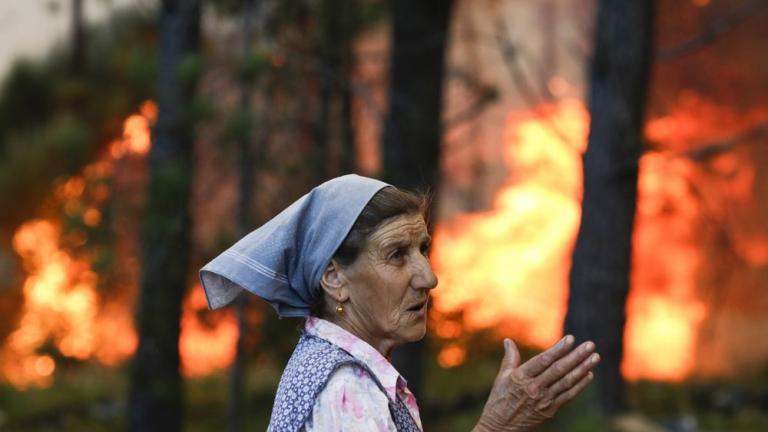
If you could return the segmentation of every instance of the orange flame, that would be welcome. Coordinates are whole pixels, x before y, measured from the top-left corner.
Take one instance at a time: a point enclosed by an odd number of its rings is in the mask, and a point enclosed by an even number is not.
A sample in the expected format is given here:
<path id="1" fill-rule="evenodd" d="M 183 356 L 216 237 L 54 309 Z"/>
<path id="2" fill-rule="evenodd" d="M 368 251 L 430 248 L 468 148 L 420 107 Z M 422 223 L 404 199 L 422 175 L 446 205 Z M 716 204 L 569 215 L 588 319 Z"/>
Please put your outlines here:
<path id="1" fill-rule="evenodd" d="M 94 356 L 106 363 L 113 364 L 129 356 L 135 350 L 136 340 L 131 327 L 115 329 L 111 322 L 131 323 L 127 308 L 110 305 L 100 309 L 95 288 L 99 277 L 90 270 L 90 264 L 74 258 L 60 247 L 60 228 L 52 222 L 44 220 L 33 220 L 22 225 L 16 232 L 13 239 L 13 247 L 21 257 L 29 275 L 24 284 L 23 291 L 25 299 L 19 328 L 10 334 L 0 356 L 3 360 L 1 366 L 2 373 L 14 386 L 49 385 L 56 364 L 50 356 L 37 354 L 39 350 L 49 339 L 63 356 L 84 360 Z"/>
<path id="2" fill-rule="evenodd" d="M 580 102 L 565 102 L 533 114 L 509 115 L 504 136 L 506 162 L 512 175 L 495 196 L 491 210 L 480 213 L 463 214 L 435 228 L 433 261 L 441 283 L 435 293 L 434 332 L 440 338 L 453 339 L 465 332 L 488 328 L 501 337 L 510 336 L 526 344 L 542 348 L 560 338 L 565 311 L 570 257 L 580 218 L 581 182 L 581 153 L 585 149 L 589 115 Z M 680 380 L 695 372 L 698 331 L 709 310 L 697 293 L 697 275 L 702 259 L 696 228 L 701 209 L 689 185 L 697 164 L 676 154 L 691 150 L 691 142 L 701 142 L 743 129 L 747 123 L 754 123 L 761 114 L 745 121 L 737 114 L 705 103 L 687 94 L 674 114 L 649 122 L 647 129 L 648 138 L 677 153 L 650 152 L 641 158 L 633 257 L 632 289 L 628 300 L 623 375 L 629 379 Z M 747 164 L 725 158 L 714 165 L 715 169 L 730 170 L 726 192 L 732 200 L 749 200 L 755 171 Z M 736 245 L 745 261 L 761 263 L 768 252 L 768 242 L 758 240 Z M 438 355 L 438 362 L 447 368 L 464 362 L 465 347 L 451 342 Z M 463 326 L 445 318 L 460 311 L 463 317 Z M 722 119 L 722 124 L 708 126 L 708 119 Z"/>
<path id="3" fill-rule="evenodd" d="M 61 356 L 82 360 L 94 359 L 107 366 L 117 365 L 135 353 L 138 342 L 132 316 L 131 301 L 103 300 L 96 289 L 100 278 L 91 268 L 91 263 L 83 258 L 76 258 L 64 245 L 82 246 L 88 242 L 88 233 L 81 229 L 64 234 L 56 218 L 31 220 L 19 227 L 13 236 L 13 247 L 21 258 L 28 274 L 23 286 L 24 300 L 18 326 L 9 336 L 0 350 L 0 375 L 15 387 L 44 386 L 51 384 L 56 367 L 56 356 L 41 351 L 53 349 Z M 140 107 L 140 113 L 129 116 L 124 123 L 122 138 L 111 143 L 106 155 L 83 168 L 82 175 L 68 178 L 53 189 L 52 198 L 69 217 L 80 218 L 86 227 L 93 228 L 102 223 L 102 206 L 110 195 L 110 186 L 92 180 L 107 178 L 114 174 L 114 161 L 129 155 L 144 156 L 151 150 L 150 128 L 158 113 L 154 102 L 148 101 Z M 221 314 L 207 326 L 200 321 L 201 310 L 206 309 L 202 289 L 195 287 L 184 303 L 179 346 L 183 372 L 190 376 L 199 376 L 227 366 L 234 356 L 237 333 L 236 323 L 230 313 Z M 134 296 L 137 287 L 127 287 L 125 295 Z M 49 342 L 53 348 L 45 348 Z"/>
<path id="4" fill-rule="evenodd" d="M 157 108 L 153 101 L 146 101 L 141 105 L 139 114 L 134 114 L 130 116 L 124 121 L 123 134 L 122 139 L 113 141 L 110 146 L 110 153 L 113 159 L 118 159 L 122 157 L 126 154 L 132 154 L 141 156 L 145 155 L 149 152 L 151 145 L 151 125 L 155 120 L 157 116 Z"/>
<path id="5" fill-rule="evenodd" d="M 188 376 L 200 376 L 208 374 L 214 370 L 225 368 L 231 363 L 235 356 L 238 333 L 237 322 L 234 316 L 228 313 L 221 314 L 214 325 L 206 326 L 198 319 L 197 314 L 208 309 L 204 291 L 200 285 L 195 285 L 191 290 L 184 304 L 179 345 L 181 356 L 183 372 Z"/>
<path id="6" fill-rule="evenodd" d="M 506 149 L 506 162 L 519 181 L 512 180 L 496 194 L 492 210 L 482 213 L 461 215 L 451 222 L 439 224 L 435 229 L 433 262 L 441 284 L 434 294 L 436 311 L 446 313 L 462 310 L 466 331 L 496 327 L 500 334 L 514 335 L 519 341 L 536 346 L 544 346 L 558 339 L 565 310 L 568 261 L 573 238 L 579 222 L 580 176 L 580 154 L 585 144 L 588 113 L 580 103 L 569 101 L 555 107 L 546 108 L 545 119 L 535 115 L 510 115 L 505 135 Z M 439 354 L 440 364 L 457 364 L 464 358 L 456 354 L 457 345 L 451 345 Z M 436 324 L 438 335 L 445 332 L 442 322 Z M 448 332 L 456 335 L 456 328 Z M 563 133 L 568 140 L 560 139 Z M 455 361 L 441 359 L 460 359 Z"/>

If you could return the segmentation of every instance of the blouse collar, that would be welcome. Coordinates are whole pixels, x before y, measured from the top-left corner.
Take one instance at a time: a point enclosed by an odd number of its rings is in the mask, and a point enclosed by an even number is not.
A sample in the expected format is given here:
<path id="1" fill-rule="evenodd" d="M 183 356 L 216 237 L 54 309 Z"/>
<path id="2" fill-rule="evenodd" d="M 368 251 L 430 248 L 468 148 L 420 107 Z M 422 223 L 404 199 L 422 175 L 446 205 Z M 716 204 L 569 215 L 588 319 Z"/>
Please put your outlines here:
<path id="1" fill-rule="evenodd" d="M 395 402 L 398 388 L 406 388 L 406 381 L 386 358 L 378 351 L 366 342 L 335 324 L 323 319 L 311 316 L 306 319 L 305 328 L 306 333 L 326 340 L 334 344 L 365 364 L 375 375 L 391 400 Z"/>

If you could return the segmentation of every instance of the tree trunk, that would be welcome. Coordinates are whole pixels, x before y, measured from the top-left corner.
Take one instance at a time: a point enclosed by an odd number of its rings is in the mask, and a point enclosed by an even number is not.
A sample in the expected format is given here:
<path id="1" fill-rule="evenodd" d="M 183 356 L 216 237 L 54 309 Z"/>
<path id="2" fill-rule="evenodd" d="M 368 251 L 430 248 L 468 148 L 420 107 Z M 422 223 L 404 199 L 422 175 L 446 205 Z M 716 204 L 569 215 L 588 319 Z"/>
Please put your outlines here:
<path id="1" fill-rule="evenodd" d="M 357 32 L 358 20 L 358 0 L 345 0 L 339 12 L 340 38 L 340 82 L 339 89 L 341 102 L 340 113 L 340 139 L 341 143 L 340 150 L 340 169 L 343 174 L 357 171 L 355 145 L 355 134 L 353 112 L 352 72 L 354 67 L 355 59 L 353 45 L 354 38 Z"/>
<path id="2" fill-rule="evenodd" d="M 384 127 L 382 143 L 384 164 L 382 176 L 384 180 L 400 188 L 411 190 L 428 187 L 434 192 L 439 182 L 440 147 L 442 139 L 442 127 L 441 120 L 445 49 L 453 0 L 425 0 L 421 1 L 393 0 L 392 5 L 393 32 L 389 87 L 389 105 Z M 395 351 L 393 359 L 396 367 L 408 381 L 409 387 L 418 398 L 421 394 L 423 341 L 402 346 Z"/>
<path id="3" fill-rule="evenodd" d="M 242 408 L 244 399 L 245 361 L 246 363 L 245 342 L 247 329 L 245 315 L 249 300 L 249 296 L 240 296 L 235 303 L 235 307 L 238 325 L 238 337 L 235 358 L 233 362 L 230 377 L 230 393 L 228 409 L 228 432 L 239 432 L 242 428 Z M 247 133 L 241 139 L 239 144 L 240 154 L 240 184 L 237 221 L 238 238 L 244 237 L 251 229 L 250 209 L 253 198 L 253 184 L 255 171 L 253 153 L 251 149 L 251 134 Z M 243 39 L 242 52 L 242 61 L 247 62 L 251 54 L 251 42 L 253 26 L 254 0 L 242 0 L 242 35 Z M 250 115 L 251 111 L 250 98 L 251 94 L 251 86 L 250 81 L 241 82 L 240 109 L 244 114 Z"/>
<path id="4" fill-rule="evenodd" d="M 85 35 L 83 15 L 83 0 L 72 0 L 72 5 L 71 26 L 72 24 L 71 35 L 72 38 L 71 43 L 70 69 L 72 73 L 77 73 L 81 72 L 85 58 Z"/>
<path id="5" fill-rule="evenodd" d="M 390 74 L 389 106 L 385 122 L 382 142 L 384 166 L 383 178 L 399 187 L 412 188 L 436 185 L 438 179 L 442 128 L 441 121 L 445 47 L 447 38 L 452 0 L 427 0 L 421 1 L 393 0 L 392 5 L 393 29 Z"/>
<path id="6" fill-rule="evenodd" d="M 320 183 L 339 174 L 344 174 L 353 170 L 354 152 L 354 132 L 352 128 L 352 112 L 351 67 L 353 59 L 352 42 L 355 33 L 357 0 L 321 0 L 319 4 L 319 36 L 320 76 L 320 93 L 319 106 L 315 128 L 315 152 L 314 157 L 315 183 Z"/>
<path id="7" fill-rule="evenodd" d="M 128 415 L 129 431 L 177 431 L 181 429 L 182 417 L 182 387 L 178 346 L 182 297 L 187 283 L 190 239 L 190 218 L 188 210 L 190 191 L 193 127 L 187 115 L 196 82 L 188 73 L 180 74 L 180 66 L 185 57 L 196 54 L 199 40 L 200 6 L 196 0 L 176 1 L 162 1 L 160 9 L 160 57 L 157 86 L 158 119 L 153 131 L 153 143 L 149 158 L 149 176 L 148 195 L 143 231 L 141 288 L 137 314 L 139 345 L 132 365 Z"/>
<path id="8" fill-rule="evenodd" d="M 564 331 L 574 334 L 578 340 L 594 340 L 602 357 L 602 364 L 596 371 L 596 395 L 601 411 L 611 416 L 625 408 L 624 382 L 620 374 L 625 320 L 625 304 L 629 288 L 631 245 L 637 192 L 638 160 L 642 152 L 642 131 L 652 47 L 652 22 L 654 7 L 653 0 L 624 1 L 620 0 L 602 0 L 598 3 L 595 52 L 591 65 L 589 101 L 591 124 L 587 151 L 583 156 L 584 186 L 582 218 L 575 248 L 570 276 L 570 294 Z"/>

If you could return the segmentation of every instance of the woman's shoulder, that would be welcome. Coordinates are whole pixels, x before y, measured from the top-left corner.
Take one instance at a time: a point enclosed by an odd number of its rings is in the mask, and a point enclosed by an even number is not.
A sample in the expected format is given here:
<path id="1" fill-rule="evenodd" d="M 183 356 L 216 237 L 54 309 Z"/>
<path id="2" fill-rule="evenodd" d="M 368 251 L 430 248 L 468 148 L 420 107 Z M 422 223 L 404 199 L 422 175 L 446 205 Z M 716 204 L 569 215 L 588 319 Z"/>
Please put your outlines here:
<path id="1" fill-rule="evenodd" d="M 330 385 L 337 386 L 347 383 L 365 382 L 367 386 L 381 387 L 376 377 L 364 362 L 332 343 L 322 338 L 303 333 L 295 350 L 284 371 L 283 379 L 297 378 L 306 382 L 306 377 L 310 375 L 316 378 L 320 386 L 320 390 L 326 388 Z"/>
<path id="2" fill-rule="evenodd" d="M 322 389 L 327 386 L 328 380 L 335 371 L 343 365 L 355 361 L 351 356 L 323 339 L 303 334 L 300 339 L 281 377 L 274 403 L 271 422 L 269 430 L 281 431 L 286 430 L 297 430 L 311 414 L 315 399 Z"/>
<path id="3" fill-rule="evenodd" d="M 367 368 L 358 363 L 344 363 L 338 367 L 332 373 L 328 380 L 325 389 L 335 389 L 356 388 L 356 387 L 363 388 L 379 389 L 375 379 Z"/>
<path id="4" fill-rule="evenodd" d="M 295 350 L 291 357 L 287 366 L 287 370 L 296 365 L 303 371 L 308 367 L 323 368 L 328 369 L 327 372 L 332 372 L 337 365 L 355 361 L 356 359 L 348 353 L 323 338 L 303 333 L 300 338 Z"/>

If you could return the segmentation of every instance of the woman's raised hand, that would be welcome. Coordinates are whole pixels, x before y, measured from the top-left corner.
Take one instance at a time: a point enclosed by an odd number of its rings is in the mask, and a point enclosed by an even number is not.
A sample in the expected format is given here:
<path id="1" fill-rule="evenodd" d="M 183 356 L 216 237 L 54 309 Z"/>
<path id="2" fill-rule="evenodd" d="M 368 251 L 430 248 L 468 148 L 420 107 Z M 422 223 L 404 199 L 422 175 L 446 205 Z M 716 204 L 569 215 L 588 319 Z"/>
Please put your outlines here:
<path id="1" fill-rule="evenodd" d="M 515 344 L 509 339 L 504 339 L 505 355 L 484 410 L 474 432 L 512 431 L 517 432 L 530 431 L 552 417 L 564 404 L 573 399 L 589 384 L 593 377 L 591 369 L 597 365 L 600 359 L 599 355 L 594 353 L 595 345 L 591 342 L 586 342 L 573 349 L 574 337 L 568 335 L 550 348 L 521 365 L 519 352 Z"/>

